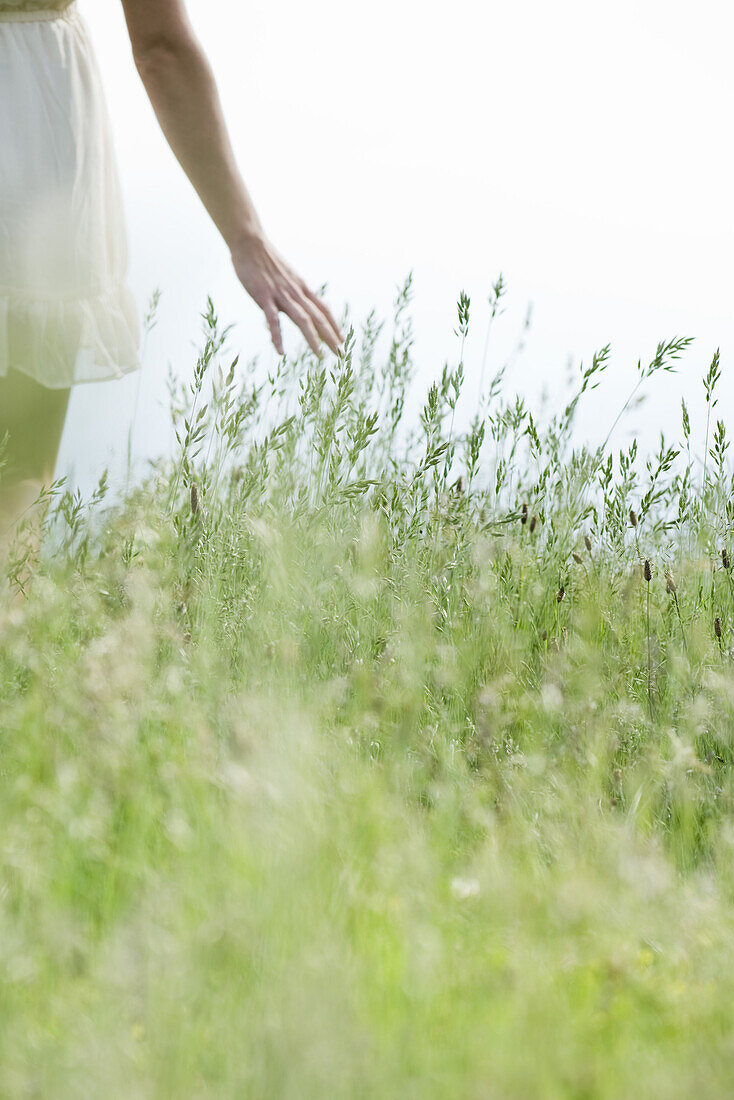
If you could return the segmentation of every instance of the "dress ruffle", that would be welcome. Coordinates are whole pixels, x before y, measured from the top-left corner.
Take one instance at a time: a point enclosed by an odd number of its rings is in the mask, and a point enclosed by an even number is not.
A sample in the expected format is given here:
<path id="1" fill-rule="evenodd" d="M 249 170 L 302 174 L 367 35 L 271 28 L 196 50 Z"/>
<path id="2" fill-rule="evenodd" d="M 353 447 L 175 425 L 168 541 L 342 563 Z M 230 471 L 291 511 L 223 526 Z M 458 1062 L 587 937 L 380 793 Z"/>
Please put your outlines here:
<path id="1" fill-rule="evenodd" d="M 127 286 L 122 283 L 92 297 L 43 299 L 0 287 L 0 378 L 11 369 L 18 370 L 49 388 L 67 388 L 80 383 L 119 378 L 139 368 L 139 319 L 136 304 Z"/>
<path id="2" fill-rule="evenodd" d="M 124 208 L 112 134 L 97 61 L 85 22 L 73 4 L 50 0 L 61 18 L 0 22 L 0 378 L 14 369 L 53 389 L 118 378 L 139 367 L 139 321 L 136 306 L 127 284 L 128 253 Z M 20 12 L 38 12 L 39 0 L 14 1 L 9 7 Z M 9 0 L 0 0 L 0 11 L 8 6 Z"/>

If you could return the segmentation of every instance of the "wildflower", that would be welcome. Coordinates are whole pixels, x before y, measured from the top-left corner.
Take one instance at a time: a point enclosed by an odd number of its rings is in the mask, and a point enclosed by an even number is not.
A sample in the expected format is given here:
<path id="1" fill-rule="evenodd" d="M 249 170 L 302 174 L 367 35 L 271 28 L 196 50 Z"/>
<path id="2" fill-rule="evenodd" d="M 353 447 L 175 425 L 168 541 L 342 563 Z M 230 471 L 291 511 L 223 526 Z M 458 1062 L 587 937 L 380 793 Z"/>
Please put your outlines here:
<path id="1" fill-rule="evenodd" d="M 480 892 L 480 884 L 478 880 L 474 878 L 466 878 L 456 876 L 451 881 L 451 892 L 455 899 L 463 901 L 471 899 L 479 896 Z"/>
<path id="2" fill-rule="evenodd" d="M 552 712 L 561 710 L 563 705 L 563 699 L 562 692 L 556 684 L 548 682 L 543 685 L 540 695 L 542 705 L 544 710 Z"/>

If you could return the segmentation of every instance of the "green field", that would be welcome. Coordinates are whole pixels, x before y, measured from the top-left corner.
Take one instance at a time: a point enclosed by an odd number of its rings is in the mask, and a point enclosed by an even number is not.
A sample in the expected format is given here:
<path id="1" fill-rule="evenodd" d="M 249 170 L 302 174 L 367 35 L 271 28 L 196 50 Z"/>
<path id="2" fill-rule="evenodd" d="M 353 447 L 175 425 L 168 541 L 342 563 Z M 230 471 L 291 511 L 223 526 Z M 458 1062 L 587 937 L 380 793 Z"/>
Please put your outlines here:
<path id="1" fill-rule="evenodd" d="M 408 416 L 413 372 L 408 283 L 382 330 L 373 316 L 352 331 L 342 360 L 288 359 L 260 383 L 228 354 L 227 336 L 210 306 L 192 383 L 169 387 L 179 446 L 121 499 L 109 501 L 104 478 L 91 501 L 58 486 L 43 554 L 23 606 L 0 605 L 0 1096 L 4 1098 L 493 1098 L 730 1097 L 734 1091 L 734 610 L 732 477 L 716 397 L 718 355 L 700 388 L 702 437 L 693 439 L 684 408 L 680 440 L 652 455 L 579 445 L 574 421 L 587 393 L 604 379 L 608 349 L 583 366 L 565 406 L 543 419 L 507 393 L 499 370 L 469 425 L 461 421 L 464 345 L 471 307 L 459 300 L 456 358 Z M 689 355 L 687 340 L 672 340 L 639 368 L 640 393 Z"/>

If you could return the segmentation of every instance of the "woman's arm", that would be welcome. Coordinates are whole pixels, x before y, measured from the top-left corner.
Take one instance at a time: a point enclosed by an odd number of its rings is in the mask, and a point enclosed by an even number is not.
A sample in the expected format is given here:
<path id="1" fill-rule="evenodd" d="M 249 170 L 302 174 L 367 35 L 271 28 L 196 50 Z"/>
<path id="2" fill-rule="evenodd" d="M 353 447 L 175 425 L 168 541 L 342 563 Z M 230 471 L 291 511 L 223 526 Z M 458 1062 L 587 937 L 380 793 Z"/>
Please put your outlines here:
<path id="1" fill-rule="evenodd" d="M 314 351 L 320 355 L 321 339 L 336 353 L 343 338 L 330 311 L 278 254 L 265 234 L 236 163 L 222 109 L 213 72 L 192 27 L 183 0 L 122 0 L 135 63 L 164 135 L 229 248 L 236 273 L 246 290 L 265 313 L 276 350 L 283 355 L 279 311 L 285 313 L 299 328 Z"/>

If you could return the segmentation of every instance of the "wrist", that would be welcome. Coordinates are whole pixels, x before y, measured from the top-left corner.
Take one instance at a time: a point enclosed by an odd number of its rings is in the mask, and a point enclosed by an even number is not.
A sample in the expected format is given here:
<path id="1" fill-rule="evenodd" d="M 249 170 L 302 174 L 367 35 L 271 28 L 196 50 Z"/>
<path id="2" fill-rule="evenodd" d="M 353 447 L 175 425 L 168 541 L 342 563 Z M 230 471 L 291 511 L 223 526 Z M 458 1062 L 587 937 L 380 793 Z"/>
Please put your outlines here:
<path id="1" fill-rule="evenodd" d="M 239 227 L 230 237 L 228 244 L 232 258 L 250 255 L 264 244 L 266 237 L 265 233 L 259 221 L 251 221 L 247 225 Z"/>

